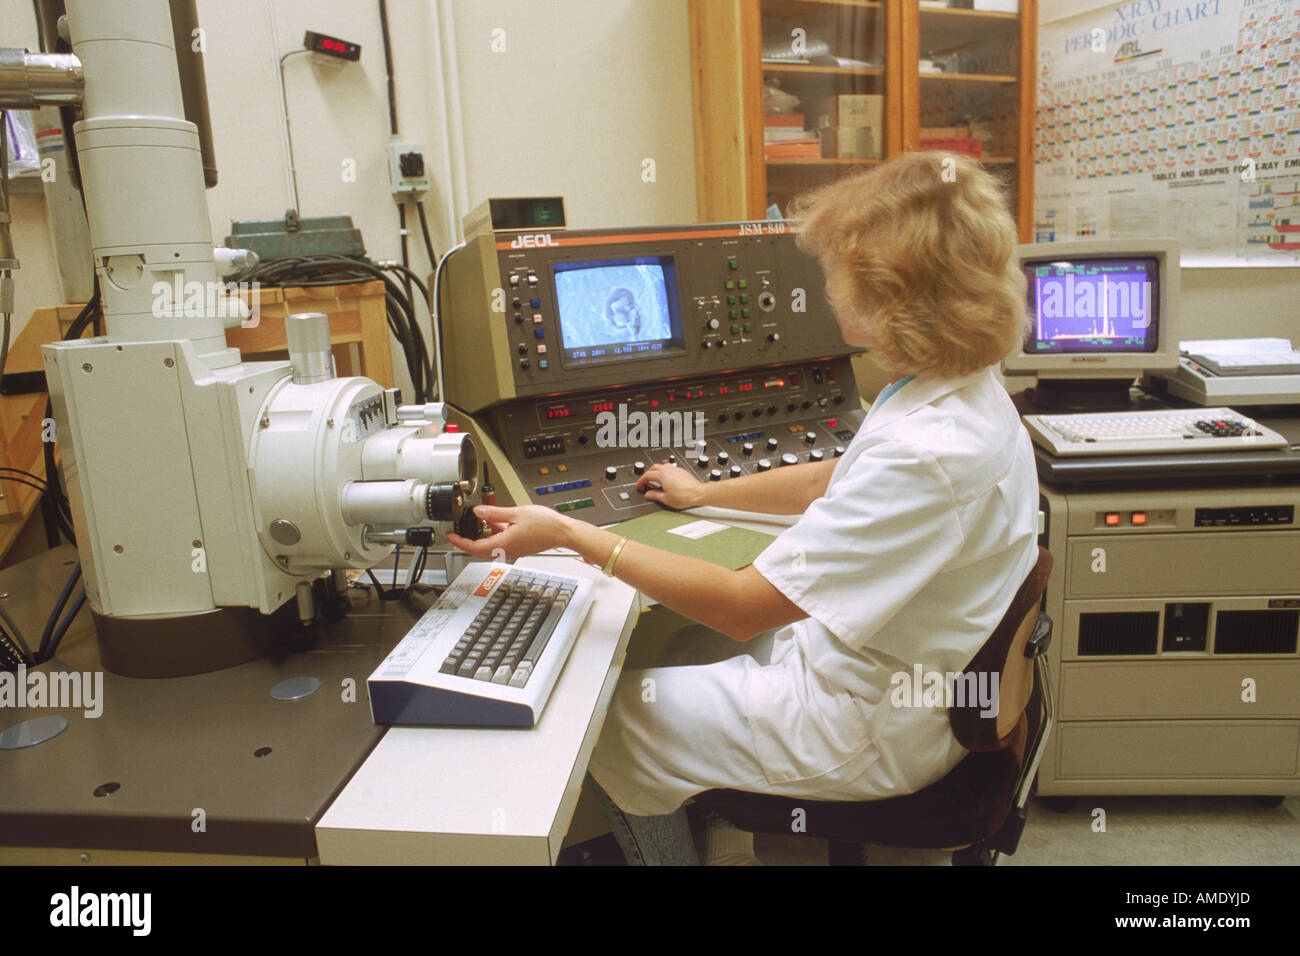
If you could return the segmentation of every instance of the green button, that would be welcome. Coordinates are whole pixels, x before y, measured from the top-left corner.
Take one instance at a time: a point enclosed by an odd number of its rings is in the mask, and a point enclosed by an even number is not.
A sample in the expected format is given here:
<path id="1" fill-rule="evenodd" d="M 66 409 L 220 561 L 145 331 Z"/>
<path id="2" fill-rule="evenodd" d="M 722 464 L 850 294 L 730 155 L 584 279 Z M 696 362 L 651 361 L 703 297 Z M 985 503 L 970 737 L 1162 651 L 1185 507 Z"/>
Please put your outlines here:
<path id="1" fill-rule="evenodd" d="M 740 331 L 740 326 L 736 324 L 732 324 L 730 328 L 733 334 L 738 334 Z"/>
<path id="2" fill-rule="evenodd" d="M 742 310 L 741 310 L 744 318 L 751 318 L 751 310 L 747 308 Z"/>
<path id="3" fill-rule="evenodd" d="M 738 318 L 738 314 L 737 310 L 731 309 L 733 310 L 729 310 L 729 318 L 734 320 L 734 319 Z"/>
<path id="4" fill-rule="evenodd" d="M 749 297 L 746 293 L 739 296 L 741 304 L 747 304 L 749 301 Z"/>
<path id="5" fill-rule="evenodd" d="M 747 281 L 741 278 L 738 282 L 738 286 L 741 290 L 747 288 Z"/>
<path id="6" fill-rule="evenodd" d="M 734 260 L 729 260 L 729 267 L 731 270 L 735 270 L 739 268 L 738 261 Z"/>
<path id="7" fill-rule="evenodd" d="M 743 328 L 745 332 L 752 332 L 752 323 L 744 323 Z"/>
<path id="8" fill-rule="evenodd" d="M 735 289 L 735 282 L 731 280 L 727 280 L 725 283 L 725 287 L 727 290 L 731 290 Z"/>
<path id="9" fill-rule="evenodd" d="M 580 504 L 581 507 L 590 507 L 594 506 L 594 500 L 589 498 L 582 501 Z"/>
<path id="10" fill-rule="evenodd" d="M 728 305 L 735 305 L 737 301 L 737 297 L 733 294 L 726 297 Z"/>
<path id="11" fill-rule="evenodd" d="M 555 506 L 556 510 L 561 512 L 565 512 L 569 510 L 569 503 L 560 503 Z"/>

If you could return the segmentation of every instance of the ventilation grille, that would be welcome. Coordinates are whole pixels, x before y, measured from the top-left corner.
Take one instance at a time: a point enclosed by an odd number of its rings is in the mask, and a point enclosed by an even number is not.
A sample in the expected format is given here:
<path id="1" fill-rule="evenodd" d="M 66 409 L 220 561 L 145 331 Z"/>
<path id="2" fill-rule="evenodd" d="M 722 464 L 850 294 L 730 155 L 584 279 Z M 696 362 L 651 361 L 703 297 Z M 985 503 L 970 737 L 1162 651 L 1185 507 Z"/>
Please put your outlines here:
<path id="1" fill-rule="evenodd" d="M 1217 613 L 1214 654 L 1294 654 L 1297 649 L 1297 635 L 1300 628 L 1300 610 L 1225 610 Z"/>
<path id="2" fill-rule="evenodd" d="M 1085 613 L 1080 615 L 1078 643 L 1078 653 L 1082 656 L 1140 655 L 1153 655 L 1157 654 L 1159 611 L 1145 612 L 1125 612 Z"/>

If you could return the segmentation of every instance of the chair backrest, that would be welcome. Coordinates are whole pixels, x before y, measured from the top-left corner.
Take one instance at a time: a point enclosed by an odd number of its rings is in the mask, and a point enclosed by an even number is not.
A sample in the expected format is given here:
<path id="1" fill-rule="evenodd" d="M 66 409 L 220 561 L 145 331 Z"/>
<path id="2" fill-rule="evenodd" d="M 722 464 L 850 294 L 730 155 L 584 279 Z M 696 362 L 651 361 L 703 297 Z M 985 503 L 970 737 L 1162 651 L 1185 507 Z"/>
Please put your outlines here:
<path id="1" fill-rule="evenodd" d="M 1053 564 L 1052 555 L 1040 546 L 1035 566 L 1017 591 L 1008 609 L 988 640 L 974 656 L 963 672 L 966 690 L 979 685 L 981 675 L 987 688 L 993 674 L 998 675 L 998 704 L 996 716 L 981 716 L 988 710 L 980 705 L 974 693 L 957 693 L 949 712 L 950 724 L 959 742 L 970 751 L 988 751 L 1002 749 L 1008 742 L 1027 706 L 1033 689 L 1034 675 L 1033 660 L 1025 654 L 1026 645 L 1035 628 L 1039 607 Z"/>

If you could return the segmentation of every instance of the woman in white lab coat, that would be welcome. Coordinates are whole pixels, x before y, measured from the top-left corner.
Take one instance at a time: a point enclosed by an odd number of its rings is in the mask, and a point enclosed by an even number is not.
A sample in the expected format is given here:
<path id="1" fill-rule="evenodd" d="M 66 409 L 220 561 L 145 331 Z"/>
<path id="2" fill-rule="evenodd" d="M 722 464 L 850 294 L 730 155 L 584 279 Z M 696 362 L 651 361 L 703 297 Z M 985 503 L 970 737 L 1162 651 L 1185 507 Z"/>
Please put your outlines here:
<path id="1" fill-rule="evenodd" d="M 480 557 L 503 548 L 509 558 L 565 546 L 666 606 L 742 644 L 742 653 L 704 666 L 653 668 L 621 679 L 589 768 L 630 862 L 696 862 L 681 806 L 705 789 L 727 788 L 828 800 L 867 800 L 914 792 L 944 777 L 966 754 L 950 730 L 946 705 L 896 692 L 917 674 L 960 672 L 992 632 L 1035 560 L 1037 490 L 1031 444 L 993 368 L 1024 334 L 1024 281 L 1012 259 L 1018 236 L 997 182 L 972 159 L 914 152 L 823 188 L 800 203 L 800 243 L 821 261 L 834 317 L 847 344 L 867 347 L 892 376 L 841 459 L 793 466 L 719 483 L 700 483 L 683 469 L 655 464 L 638 481 L 648 498 L 677 509 L 705 505 L 802 517 L 746 568 L 734 571 L 657 550 L 539 506 L 477 509 L 499 532 L 476 543 L 452 536 L 451 542 Z"/>

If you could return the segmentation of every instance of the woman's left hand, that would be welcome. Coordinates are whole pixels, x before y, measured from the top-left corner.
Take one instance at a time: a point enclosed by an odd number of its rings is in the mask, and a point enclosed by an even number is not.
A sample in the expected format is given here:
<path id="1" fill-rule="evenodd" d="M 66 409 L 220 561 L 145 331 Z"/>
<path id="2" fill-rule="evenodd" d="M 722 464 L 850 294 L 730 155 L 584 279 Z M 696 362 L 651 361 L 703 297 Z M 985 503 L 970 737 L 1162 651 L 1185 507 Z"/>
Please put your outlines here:
<path id="1" fill-rule="evenodd" d="M 481 505 L 474 509 L 475 514 L 490 524 L 496 533 L 477 540 L 471 540 L 454 533 L 447 534 L 447 542 L 477 558 L 508 561 L 554 548 L 569 546 L 570 537 L 569 532 L 574 520 L 547 507 L 534 505 L 522 507 L 500 507 Z"/>

